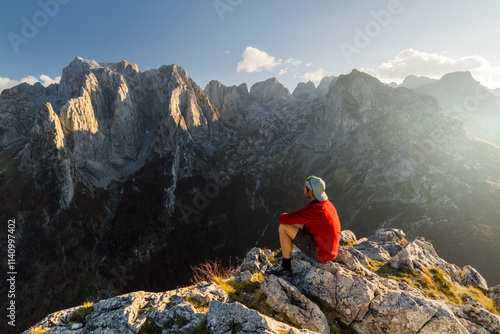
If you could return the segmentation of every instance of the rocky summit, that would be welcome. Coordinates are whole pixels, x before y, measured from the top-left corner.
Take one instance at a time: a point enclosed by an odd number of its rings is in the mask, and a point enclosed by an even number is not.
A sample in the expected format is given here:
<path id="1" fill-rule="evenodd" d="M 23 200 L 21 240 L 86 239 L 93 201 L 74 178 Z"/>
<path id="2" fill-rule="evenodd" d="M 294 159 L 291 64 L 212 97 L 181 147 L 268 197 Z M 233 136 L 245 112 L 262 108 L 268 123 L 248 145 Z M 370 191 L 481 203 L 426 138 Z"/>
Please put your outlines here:
<path id="1" fill-rule="evenodd" d="M 408 87 L 389 87 L 370 75 L 356 70 L 338 77 L 325 77 L 317 87 L 311 82 L 299 84 L 292 94 L 276 77 L 251 85 L 228 86 L 212 80 L 203 90 L 181 66 L 173 64 L 142 72 L 131 62 L 101 62 L 76 57 L 62 72 L 60 83 L 49 86 L 22 84 L 0 93 L 0 214 L 5 224 L 15 222 L 17 285 L 17 323 L 22 329 L 41 320 L 46 314 L 91 300 L 103 300 L 126 293 L 144 290 L 160 293 L 188 283 L 193 265 L 217 258 L 228 264 L 231 258 L 242 258 L 251 248 L 278 248 L 277 220 L 280 214 L 306 206 L 301 189 L 306 177 L 313 174 L 325 180 L 327 194 L 339 213 L 342 228 L 358 235 L 373 235 L 379 228 L 390 227 L 404 230 L 411 240 L 423 235 L 446 262 L 476 268 L 490 287 L 500 283 L 500 149 L 489 134 L 499 134 L 497 104 L 469 74 L 456 73 L 438 80 L 408 79 Z M 398 246 L 376 247 L 372 239 L 353 247 L 352 253 L 366 252 L 373 261 L 385 262 L 401 250 Z M 460 109 L 460 113 L 449 113 L 447 108 L 475 93 L 466 102 L 476 102 L 477 110 Z M 449 274 L 456 282 L 466 269 Z M 0 247 L 7 249 L 7 238 L 0 239 Z M 6 285 L 0 286 L 0 294 L 7 295 Z M 2 298 L 0 307 L 6 309 L 8 300 Z M 481 124 L 469 122 L 477 116 Z M 406 270 L 416 272 L 408 263 Z"/>
<path id="2" fill-rule="evenodd" d="M 139 291 L 53 313 L 34 326 L 32 330 L 47 333 L 269 333 L 441 333 L 500 333 L 499 286 L 489 289 L 484 279 L 475 269 L 469 266 L 461 268 L 440 258 L 430 243 L 421 238 L 408 242 L 403 231 L 396 229 L 380 229 L 372 236 L 358 240 L 352 231 L 343 230 L 340 253 L 337 259 L 327 263 L 315 263 L 297 249 L 292 255 L 293 281 L 288 282 L 273 275 L 267 277 L 263 274 L 272 267 L 273 252 L 255 247 L 248 252 L 242 264 L 235 269 L 229 277 L 213 277 L 213 282 L 200 282 L 194 285 L 165 292 L 154 293 Z M 375 257 L 386 260 L 373 261 Z"/>

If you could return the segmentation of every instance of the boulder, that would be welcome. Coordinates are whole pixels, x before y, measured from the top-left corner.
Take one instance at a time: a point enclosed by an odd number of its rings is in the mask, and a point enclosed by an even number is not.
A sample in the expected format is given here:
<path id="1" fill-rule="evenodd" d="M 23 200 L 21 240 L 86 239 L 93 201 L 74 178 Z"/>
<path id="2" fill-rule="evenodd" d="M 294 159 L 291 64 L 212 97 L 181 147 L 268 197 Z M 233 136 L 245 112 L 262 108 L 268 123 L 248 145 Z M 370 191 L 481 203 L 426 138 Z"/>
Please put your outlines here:
<path id="1" fill-rule="evenodd" d="M 366 316 L 359 322 L 353 323 L 353 328 L 359 333 L 416 333 L 436 315 L 437 309 L 430 301 L 421 296 L 421 297 L 407 291 L 393 290 L 388 294 L 380 295 L 376 297 L 370 305 L 370 310 Z"/>
<path id="2" fill-rule="evenodd" d="M 432 244 L 423 240 L 417 239 L 410 243 L 401 251 L 395 256 L 390 259 L 390 267 L 408 270 L 413 273 L 419 273 L 434 267 L 439 267 L 451 282 L 462 284 L 462 274 L 458 266 L 450 264 L 438 256 Z"/>
<path id="3" fill-rule="evenodd" d="M 353 247 L 362 253 L 367 257 L 373 260 L 378 261 L 384 263 L 388 262 L 391 258 L 390 253 L 384 249 L 381 245 L 375 242 L 367 240 Z"/>
<path id="4" fill-rule="evenodd" d="M 340 240 L 340 244 L 341 246 L 350 245 L 357 243 L 357 240 L 355 235 L 352 231 L 348 230 L 342 230 L 341 233 Z"/>
<path id="5" fill-rule="evenodd" d="M 262 284 L 260 289 L 267 295 L 266 303 L 276 312 L 286 315 L 293 324 L 312 331 L 327 334 L 331 332 L 326 318 L 317 305 L 300 293 L 297 288 L 284 280 L 273 275 L 267 281 Z"/>
<path id="6" fill-rule="evenodd" d="M 209 331 L 214 334 L 221 334 L 242 332 L 243 333 L 277 333 L 315 333 L 308 330 L 299 330 L 261 314 L 254 310 L 249 309 L 243 305 L 237 302 L 228 304 L 213 301 L 210 306 L 210 310 L 207 317 L 208 327 Z"/>
<path id="7" fill-rule="evenodd" d="M 488 289 L 488 286 L 486 281 L 478 271 L 469 265 L 462 268 L 462 284 L 465 286 L 471 286 L 479 288 L 485 291 L 489 290 Z"/>
<path id="8" fill-rule="evenodd" d="M 490 288 L 488 293 L 490 297 L 496 301 L 497 305 L 497 310 L 499 310 L 500 312 L 500 285 L 497 285 L 497 286 Z"/>
<path id="9" fill-rule="evenodd" d="M 260 272 L 264 272 L 273 268 L 272 264 L 270 263 L 266 254 L 261 248 L 253 247 L 247 254 L 244 261 L 240 267 L 240 272 L 248 271 L 252 273 Z"/>
<path id="10" fill-rule="evenodd" d="M 347 249 L 349 253 L 355 257 L 358 261 L 364 265 L 368 265 L 370 264 L 367 258 L 363 253 L 356 249 L 352 247 L 351 247 Z M 339 258 L 339 256 L 336 257 Z M 340 254 L 340 249 L 339 252 Z"/>
<path id="11" fill-rule="evenodd" d="M 307 285 L 306 292 L 320 299 L 338 312 L 340 321 L 346 325 L 350 324 L 355 320 L 362 320 L 369 309 L 370 304 L 374 297 L 377 286 L 363 277 L 353 273 L 337 263 L 332 263 L 327 271 L 313 267 L 308 273 L 305 278 Z"/>
<path id="12" fill-rule="evenodd" d="M 458 318 L 455 317 L 453 313 L 444 302 L 440 302 L 441 309 L 440 307 L 437 312 L 431 320 L 420 329 L 419 334 L 432 334 L 436 333 L 445 334 L 466 334 L 469 332 L 461 323 Z"/>
<path id="13" fill-rule="evenodd" d="M 394 242 L 400 245 L 404 245 L 406 242 L 406 238 L 405 240 L 406 235 L 402 230 L 393 228 L 388 228 L 386 229 L 378 229 L 373 235 L 368 238 L 369 241 L 378 242 L 376 243 L 390 242 Z"/>
<path id="14" fill-rule="evenodd" d="M 342 264 L 347 268 L 352 271 L 362 275 L 370 277 L 376 275 L 365 268 L 362 264 L 369 265 L 369 263 L 365 255 L 359 251 L 351 247 L 347 250 L 343 249 L 339 249 L 339 251 L 335 261 Z"/>
<path id="15" fill-rule="evenodd" d="M 200 304 L 207 306 L 213 301 L 222 302 L 228 302 L 228 295 L 214 283 L 208 284 L 199 284 L 189 287 L 161 293 L 152 293 L 140 291 L 100 301 L 92 306 L 82 325 L 79 330 L 83 333 L 91 332 L 122 333 L 137 333 L 146 328 L 166 328 L 170 331 L 175 332 L 186 331 L 197 326 L 206 318 L 205 309 L 199 309 L 189 302 L 193 298 Z M 77 307 L 53 313 L 33 327 L 41 327 L 48 332 L 67 333 L 74 333 L 70 325 L 72 315 L 81 307 Z M 23 333 L 28 334 L 29 330 Z"/>
<path id="16" fill-rule="evenodd" d="M 496 334 L 500 334 L 500 317 L 487 311 L 484 307 L 469 304 L 462 305 L 453 307 L 453 311 L 457 317 L 464 319 L 472 328 L 477 326 L 471 326 L 470 323 L 474 324 L 479 325 L 479 327 L 488 331 L 488 333 Z"/>

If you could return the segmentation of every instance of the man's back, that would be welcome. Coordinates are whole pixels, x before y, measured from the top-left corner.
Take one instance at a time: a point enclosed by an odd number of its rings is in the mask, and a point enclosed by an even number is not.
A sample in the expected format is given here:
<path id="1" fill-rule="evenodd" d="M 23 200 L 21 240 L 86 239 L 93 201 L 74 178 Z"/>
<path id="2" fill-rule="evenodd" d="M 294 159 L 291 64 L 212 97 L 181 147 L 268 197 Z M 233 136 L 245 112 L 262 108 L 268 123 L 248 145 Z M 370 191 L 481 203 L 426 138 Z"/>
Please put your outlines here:
<path id="1" fill-rule="evenodd" d="M 313 236 L 317 253 L 317 256 L 320 261 L 327 262 L 333 260 L 337 256 L 341 227 L 337 212 L 332 203 L 328 200 L 323 201 L 313 200 L 305 208 L 289 213 L 284 213 L 279 218 L 280 224 L 292 225 L 293 224 L 299 225 L 304 223 L 304 229 Z"/>

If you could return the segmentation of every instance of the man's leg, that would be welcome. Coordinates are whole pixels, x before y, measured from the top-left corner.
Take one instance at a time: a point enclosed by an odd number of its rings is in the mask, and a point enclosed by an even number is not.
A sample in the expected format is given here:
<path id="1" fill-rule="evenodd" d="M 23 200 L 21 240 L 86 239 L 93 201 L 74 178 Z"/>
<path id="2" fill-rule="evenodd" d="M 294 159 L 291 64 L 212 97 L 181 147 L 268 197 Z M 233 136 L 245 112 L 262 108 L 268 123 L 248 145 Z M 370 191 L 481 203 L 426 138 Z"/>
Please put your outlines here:
<path id="1" fill-rule="evenodd" d="M 291 257 L 291 253 L 293 245 L 292 242 L 295 237 L 297 233 L 304 225 L 291 225 L 279 224 L 279 235 L 281 248 L 282 250 L 283 258 L 290 259 Z"/>

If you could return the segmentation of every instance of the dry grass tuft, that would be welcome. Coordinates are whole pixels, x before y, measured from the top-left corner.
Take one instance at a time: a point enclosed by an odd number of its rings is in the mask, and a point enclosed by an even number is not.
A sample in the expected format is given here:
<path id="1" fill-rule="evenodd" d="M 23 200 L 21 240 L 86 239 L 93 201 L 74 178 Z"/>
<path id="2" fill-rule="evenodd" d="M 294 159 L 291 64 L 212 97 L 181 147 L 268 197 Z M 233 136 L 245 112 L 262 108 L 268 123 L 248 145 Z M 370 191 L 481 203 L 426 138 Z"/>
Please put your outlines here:
<path id="1" fill-rule="evenodd" d="M 215 279 L 218 278 L 226 279 L 231 277 L 231 272 L 234 268 L 231 266 L 227 267 L 223 267 L 220 258 L 215 260 L 207 260 L 197 265 L 191 267 L 192 273 L 193 271 L 193 276 L 190 280 L 191 283 L 196 284 L 203 282 L 215 282 Z"/>
<path id="2" fill-rule="evenodd" d="M 30 329 L 29 333 L 32 334 L 42 334 L 46 333 L 46 330 L 44 329 L 40 326 L 34 328 L 32 327 L 30 327 Z"/>
<path id="3" fill-rule="evenodd" d="M 500 311 L 497 309 L 495 301 L 484 292 L 477 288 L 471 287 L 465 287 L 448 281 L 440 268 L 432 268 L 423 271 L 423 274 L 417 274 L 402 270 L 393 268 L 388 265 L 376 261 L 370 260 L 370 264 L 369 269 L 382 277 L 390 278 L 402 283 L 405 283 L 419 290 L 426 297 L 437 300 L 442 300 L 453 305 L 462 305 L 465 303 L 464 298 L 465 293 L 470 296 L 476 301 L 483 305 L 489 312 L 500 316 Z"/>

